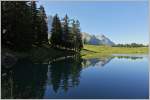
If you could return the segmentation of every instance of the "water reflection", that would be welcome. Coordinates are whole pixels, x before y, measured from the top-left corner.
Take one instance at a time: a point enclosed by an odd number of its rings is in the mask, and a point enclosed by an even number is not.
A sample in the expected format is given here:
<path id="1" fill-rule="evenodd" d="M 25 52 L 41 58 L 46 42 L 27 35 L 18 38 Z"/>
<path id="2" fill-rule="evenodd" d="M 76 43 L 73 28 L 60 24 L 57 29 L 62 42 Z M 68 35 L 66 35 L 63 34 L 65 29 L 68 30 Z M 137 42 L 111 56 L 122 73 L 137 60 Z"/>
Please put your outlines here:
<path id="1" fill-rule="evenodd" d="M 85 68 L 91 66 L 95 67 L 96 66 L 102 67 L 106 65 L 105 64 L 109 63 L 114 57 L 112 56 L 107 56 L 109 57 L 101 58 L 95 58 L 87 59 L 83 59 L 83 63 L 82 67 Z"/>
<path id="2" fill-rule="evenodd" d="M 2 77 L 2 98 L 43 98 L 44 94 L 45 90 L 46 92 L 46 86 L 44 85 L 50 85 L 53 87 L 53 91 L 57 92 L 60 87 L 66 92 L 68 91 L 69 87 L 75 87 L 79 85 L 79 82 L 80 72 L 82 68 L 82 58 L 81 60 L 80 56 L 74 56 L 72 57 L 57 61 L 58 62 L 53 62 L 49 64 L 35 64 L 31 61 L 27 59 L 23 59 L 19 60 L 11 71 L 8 71 L 5 77 Z"/>
<path id="3" fill-rule="evenodd" d="M 114 54 L 113 56 L 119 59 L 124 59 L 122 58 L 127 59 L 135 60 L 142 59 L 143 59 L 143 57 L 147 56 L 145 55 L 136 55 L 124 54 Z"/>
<path id="4" fill-rule="evenodd" d="M 44 89 L 43 87 L 45 83 L 47 70 L 47 65 L 41 64 L 37 64 L 39 65 L 34 64 L 30 61 L 27 59 L 22 59 L 17 62 L 17 63 L 14 67 L 14 69 L 7 73 L 6 77 L 2 79 L 2 98 L 42 98 L 43 96 Z"/>
<path id="5" fill-rule="evenodd" d="M 135 60 L 144 58 L 142 57 L 136 57 L 124 56 L 117 56 L 118 59 L 122 59 L 122 58 Z"/>
<path id="6" fill-rule="evenodd" d="M 114 58 L 123 59 L 130 59 L 134 60 L 138 59 L 142 59 L 144 57 L 122 56 L 112 56 L 100 58 L 84 59 L 83 59 L 78 55 L 74 55 L 74 56 L 53 62 L 45 64 L 35 64 L 31 61 L 27 59 L 22 59 L 18 61 L 12 70 L 7 72 L 7 74 L 3 77 L 2 78 L 2 98 L 50 98 L 51 96 L 55 96 L 52 94 L 56 94 L 60 91 L 63 91 L 63 93 L 67 93 L 69 90 L 77 87 L 80 85 L 81 75 L 81 71 L 86 68 L 91 67 L 103 67 L 108 63 Z"/>
<path id="7" fill-rule="evenodd" d="M 68 88 L 70 87 L 74 87 L 78 85 L 79 83 L 80 72 L 82 68 L 81 61 L 82 63 L 82 58 L 81 60 L 80 56 L 75 56 L 71 58 L 67 58 L 63 60 L 62 60 L 52 63 L 51 64 L 49 68 L 51 70 L 47 70 L 49 71 L 48 73 L 49 75 L 47 76 L 52 78 L 49 80 L 48 78 L 48 81 L 52 81 L 49 83 L 51 83 L 54 91 L 57 92 L 60 87 L 65 91 L 67 92 Z"/>

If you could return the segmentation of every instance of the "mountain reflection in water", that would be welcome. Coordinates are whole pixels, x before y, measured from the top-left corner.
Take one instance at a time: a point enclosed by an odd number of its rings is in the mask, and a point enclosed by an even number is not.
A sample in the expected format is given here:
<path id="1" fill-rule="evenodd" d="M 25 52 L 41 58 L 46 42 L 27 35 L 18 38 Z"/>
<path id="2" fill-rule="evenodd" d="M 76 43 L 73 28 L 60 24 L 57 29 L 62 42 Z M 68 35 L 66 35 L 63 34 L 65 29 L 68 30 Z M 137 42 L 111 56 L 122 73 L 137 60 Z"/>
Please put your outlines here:
<path id="1" fill-rule="evenodd" d="M 122 58 L 135 60 L 137 59 L 141 59 L 144 57 L 116 56 L 111 56 L 104 58 L 97 58 L 87 59 L 83 59 L 79 56 L 75 55 L 72 57 L 60 60 L 55 62 L 50 62 L 52 63 L 47 62 L 47 64 L 35 64 L 31 61 L 27 59 L 23 59 L 19 60 L 11 71 L 8 71 L 6 76 L 4 77 L 2 77 L 2 98 L 48 98 L 48 95 L 52 94 L 54 95 L 62 91 L 66 93 L 70 90 L 68 89 L 72 89 L 76 87 L 80 84 L 81 71 L 89 67 L 93 66 L 93 67 L 97 66 L 99 67 L 103 67 L 108 63 L 114 58 L 117 58 L 122 59 Z"/>

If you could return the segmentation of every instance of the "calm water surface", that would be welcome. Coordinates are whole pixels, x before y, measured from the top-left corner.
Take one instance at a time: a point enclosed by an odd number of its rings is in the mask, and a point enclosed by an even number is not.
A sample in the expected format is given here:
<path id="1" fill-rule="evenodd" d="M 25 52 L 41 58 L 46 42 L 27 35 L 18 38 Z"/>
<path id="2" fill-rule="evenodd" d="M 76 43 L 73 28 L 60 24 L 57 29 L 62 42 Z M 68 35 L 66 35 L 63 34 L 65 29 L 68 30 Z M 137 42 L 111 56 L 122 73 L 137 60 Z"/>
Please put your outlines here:
<path id="1" fill-rule="evenodd" d="M 111 98 L 115 99 L 119 98 L 123 99 L 134 98 L 143 99 L 148 98 L 149 94 L 149 85 L 148 80 L 149 82 L 148 61 L 148 56 L 144 55 L 115 55 L 105 58 L 99 58 L 83 59 L 77 56 L 72 57 L 61 60 L 55 62 L 39 63 L 34 63 L 27 59 L 22 59 L 18 61 L 14 67 L 6 76 L 7 77 L 2 78 L 2 98 L 58 98 L 100 98 L 98 99 L 105 98 L 109 99 Z"/>

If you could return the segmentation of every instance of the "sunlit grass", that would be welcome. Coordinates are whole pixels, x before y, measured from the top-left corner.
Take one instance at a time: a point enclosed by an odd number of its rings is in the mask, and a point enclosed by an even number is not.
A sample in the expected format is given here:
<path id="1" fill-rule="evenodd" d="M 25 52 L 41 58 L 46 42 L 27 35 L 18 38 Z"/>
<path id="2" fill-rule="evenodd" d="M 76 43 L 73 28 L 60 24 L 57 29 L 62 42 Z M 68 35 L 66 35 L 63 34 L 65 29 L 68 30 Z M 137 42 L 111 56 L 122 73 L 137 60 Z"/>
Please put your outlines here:
<path id="1" fill-rule="evenodd" d="M 98 57 L 103 57 L 113 54 L 148 54 L 148 47 L 138 47 L 134 48 L 122 47 L 117 47 L 105 46 L 91 45 L 84 45 L 84 48 L 81 52 L 81 54 L 83 58 Z"/>

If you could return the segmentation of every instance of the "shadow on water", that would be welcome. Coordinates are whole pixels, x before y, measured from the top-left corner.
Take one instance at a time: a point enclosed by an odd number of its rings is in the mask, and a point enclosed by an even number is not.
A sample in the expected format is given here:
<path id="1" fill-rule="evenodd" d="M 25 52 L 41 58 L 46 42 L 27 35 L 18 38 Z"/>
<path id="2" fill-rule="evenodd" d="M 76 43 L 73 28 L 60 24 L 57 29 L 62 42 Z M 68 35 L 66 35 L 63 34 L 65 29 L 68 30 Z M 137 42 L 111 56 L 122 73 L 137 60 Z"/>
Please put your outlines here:
<path id="1" fill-rule="evenodd" d="M 35 64 L 31 61 L 27 59 L 21 59 L 17 62 L 12 70 L 8 71 L 6 75 L 2 77 L 2 85 L 1 83 L 2 89 L 2 98 L 43 98 L 45 94 L 46 88 L 46 86 L 51 86 L 53 92 L 56 93 L 60 90 L 62 90 L 65 92 L 66 92 L 70 89 L 69 88 L 79 87 L 78 86 L 80 83 L 80 77 L 81 71 L 85 68 L 92 66 L 99 66 L 103 67 L 104 66 L 112 60 L 115 56 L 111 56 L 106 58 L 100 59 L 102 58 L 88 59 L 83 59 L 79 56 L 78 55 L 74 55 L 74 56 L 67 58 L 59 60 L 58 61 L 45 64 Z M 130 57 L 118 56 L 116 57 L 120 59 L 122 58 L 133 59 L 133 60 L 138 59 L 143 59 L 140 57 Z"/>

